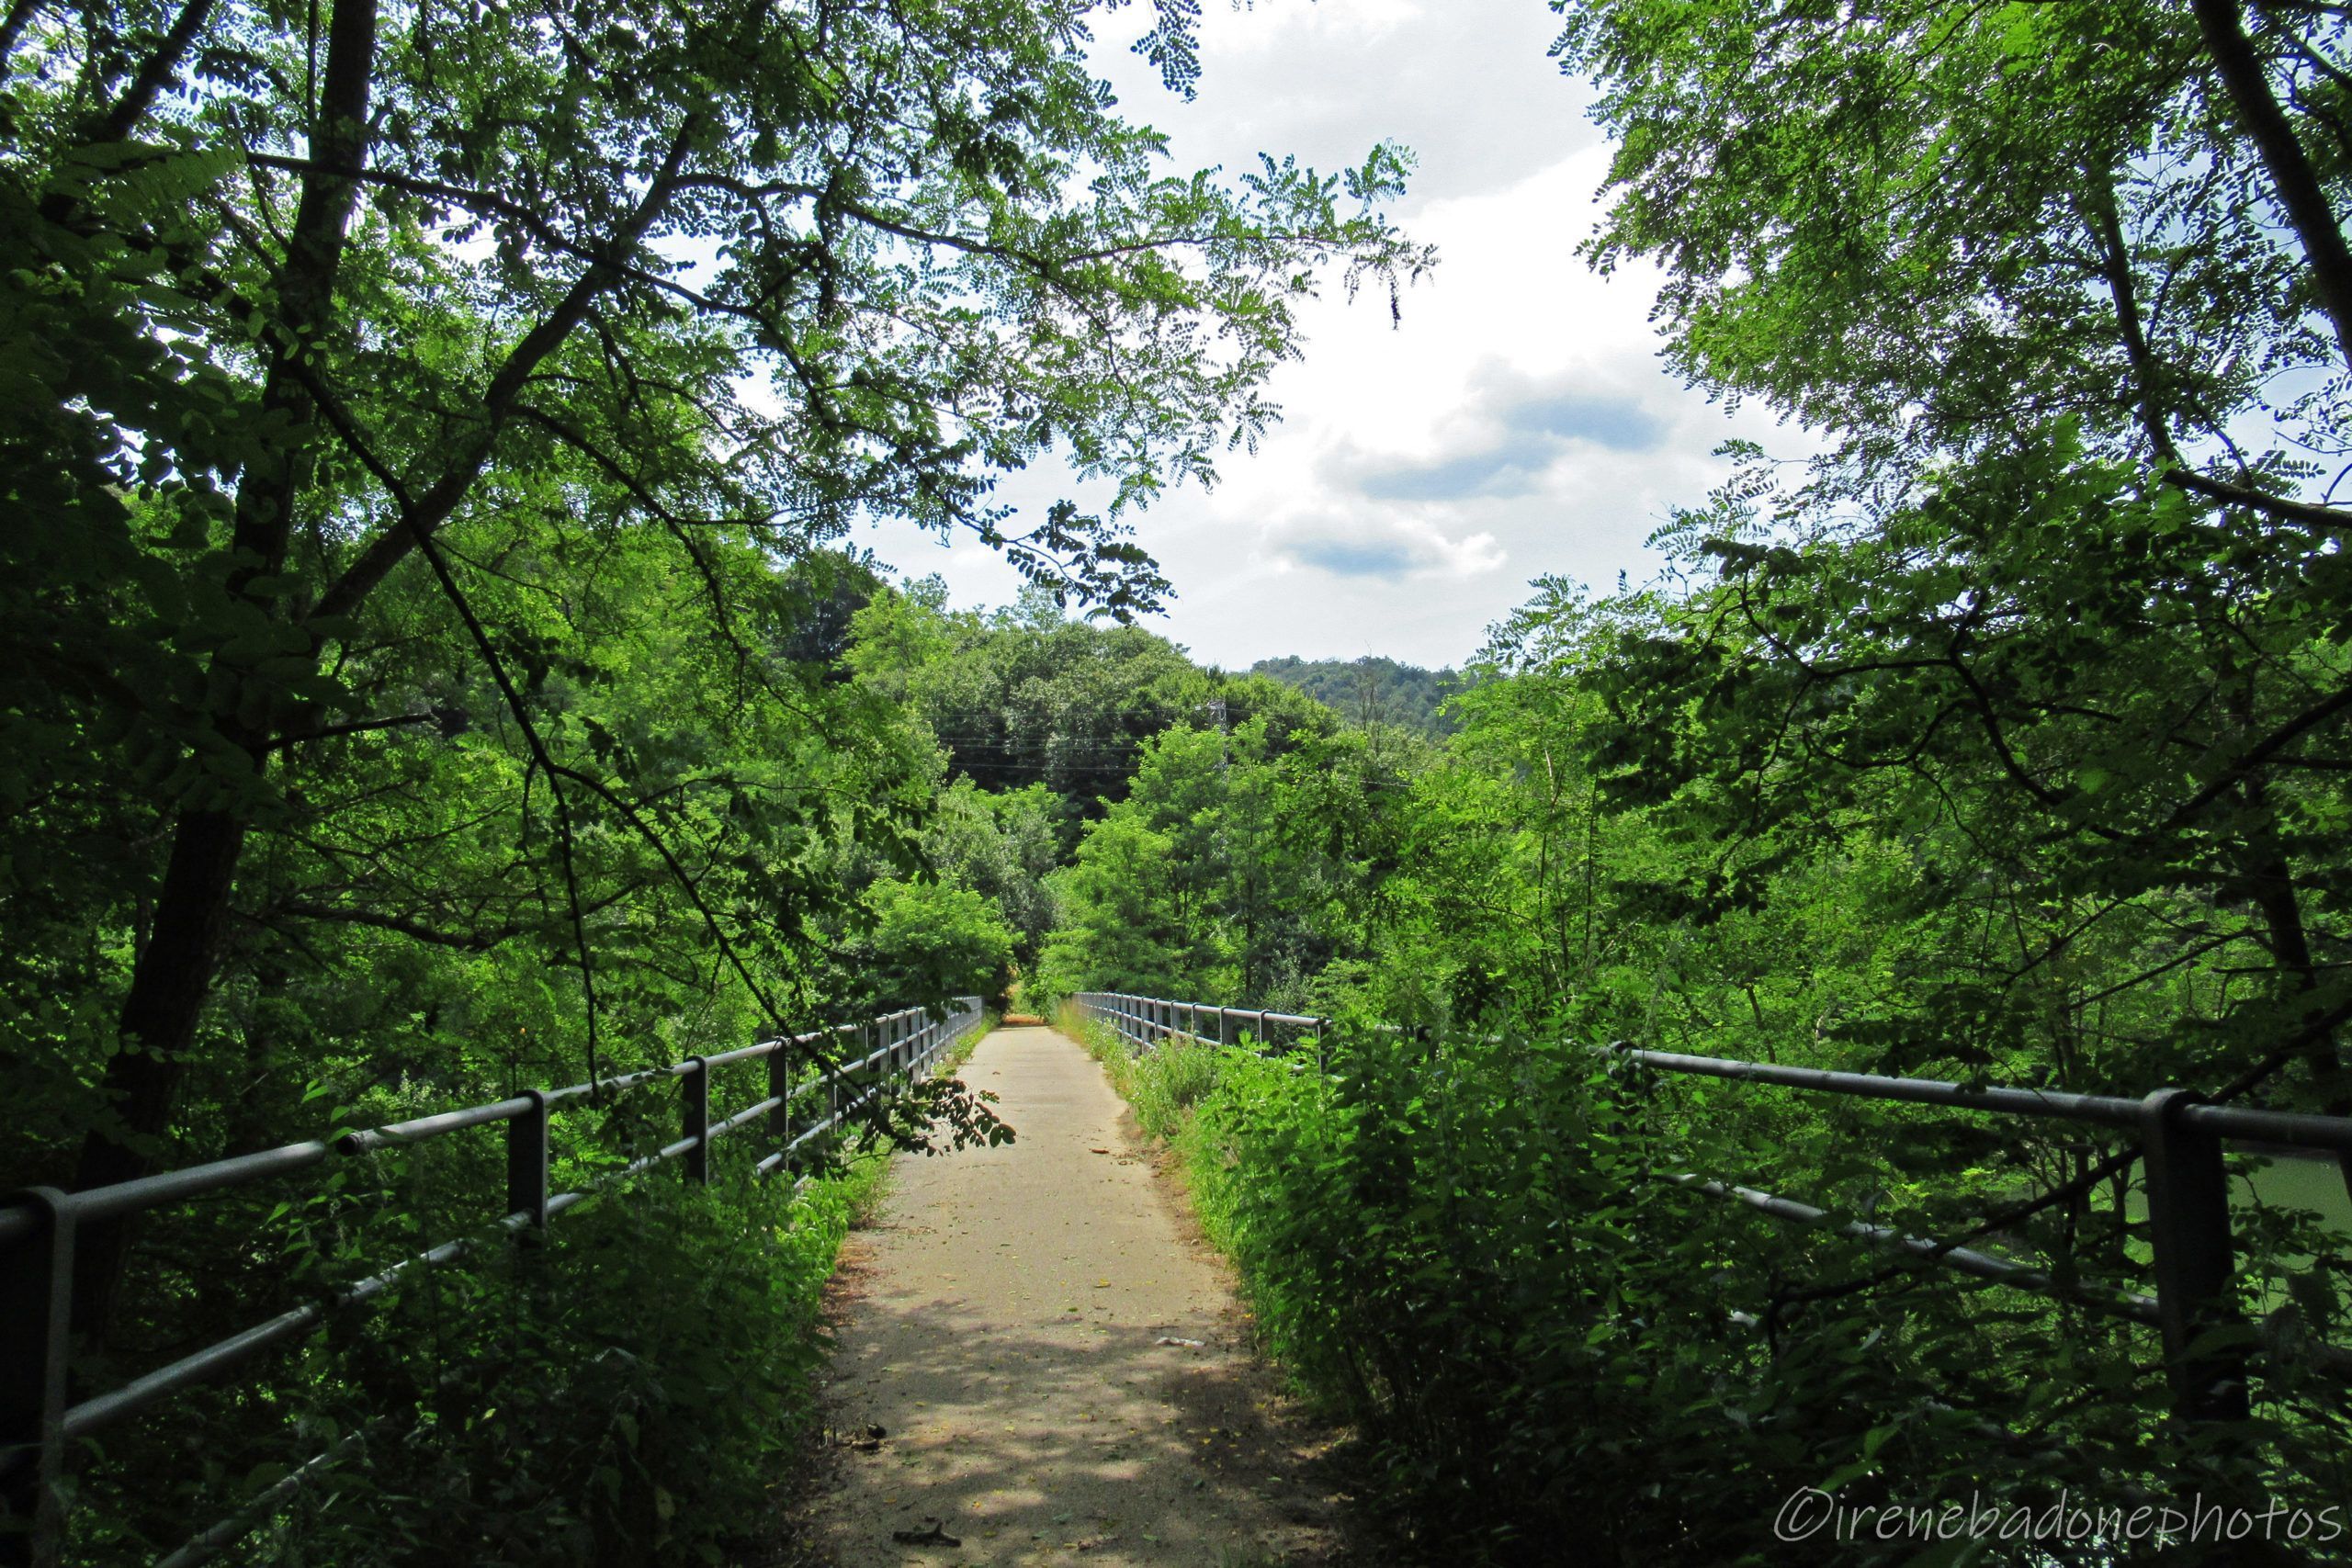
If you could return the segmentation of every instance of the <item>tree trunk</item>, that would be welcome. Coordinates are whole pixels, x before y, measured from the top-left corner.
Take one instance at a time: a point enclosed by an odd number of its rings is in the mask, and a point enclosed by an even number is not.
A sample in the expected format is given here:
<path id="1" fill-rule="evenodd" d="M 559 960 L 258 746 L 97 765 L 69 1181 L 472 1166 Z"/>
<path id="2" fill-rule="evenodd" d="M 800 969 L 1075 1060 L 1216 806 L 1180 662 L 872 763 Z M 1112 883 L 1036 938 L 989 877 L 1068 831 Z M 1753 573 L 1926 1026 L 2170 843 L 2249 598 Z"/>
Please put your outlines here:
<path id="1" fill-rule="evenodd" d="M 2275 814 L 2257 778 L 2245 787 L 2245 803 L 2256 813 L 2256 829 L 2250 837 L 2249 881 L 2252 897 L 2267 927 L 2274 958 L 2291 975 L 2296 993 L 2308 996 L 2319 987 L 2317 964 L 2311 947 L 2292 870 L 2278 840 Z M 2352 1114 L 2352 1096 L 2347 1096 L 2344 1082 L 2344 1066 L 2333 1029 L 2319 1032 L 2306 1053 L 2307 1066 L 2323 1088 L 2323 1111 L 2331 1116 Z M 2338 1154 L 2339 1169 L 2348 1195 L 2352 1195 L 2352 1151 Z"/>
<path id="2" fill-rule="evenodd" d="M 168 1131 L 219 954 L 252 806 L 250 799 L 225 807 L 185 809 L 178 816 L 149 939 L 137 955 L 119 1020 L 120 1050 L 107 1062 L 102 1088 L 121 1119 L 119 1127 L 94 1130 L 84 1142 L 75 1180 L 81 1190 L 134 1179 L 152 1169 L 163 1135 Z M 312 474 L 316 408 L 293 368 L 294 355 L 311 352 L 331 320 L 335 282 L 358 186 L 354 179 L 316 173 L 306 176 L 280 283 L 276 344 L 261 401 L 262 427 L 291 432 L 271 457 L 247 464 L 239 484 L 229 590 L 269 615 L 281 614 L 277 598 L 252 595 L 251 585 L 283 565 L 296 505 Z M 355 168 L 363 155 L 377 35 L 376 0 L 342 0 L 334 9 L 321 107 L 311 141 L 320 162 L 333 168 Z M 77 1331 L 102 1340 L 119 1292 L 130 1236 L 124 1221 L 85 1226 L 76 1250 L 74 1321 Z M 215 726 L 250 758 L 257 780 L 270 754 L 266 727 L 247 726 L 234 717 L 246 671 L 215 660 L 232 678 Z"/>
<path id="3" fill-rule="evenodd" d="M 2272 91 L 2263 62 L 2245 31 L 2238 0 L 2192 0 L 2191 10 L 2238 118 L 2269 174 L 2275 192 L 2303 250 L 2319 302 L 2331 321 L 2344 362 L 2352 366 L 2352 254 L 2312 163 Z"/>

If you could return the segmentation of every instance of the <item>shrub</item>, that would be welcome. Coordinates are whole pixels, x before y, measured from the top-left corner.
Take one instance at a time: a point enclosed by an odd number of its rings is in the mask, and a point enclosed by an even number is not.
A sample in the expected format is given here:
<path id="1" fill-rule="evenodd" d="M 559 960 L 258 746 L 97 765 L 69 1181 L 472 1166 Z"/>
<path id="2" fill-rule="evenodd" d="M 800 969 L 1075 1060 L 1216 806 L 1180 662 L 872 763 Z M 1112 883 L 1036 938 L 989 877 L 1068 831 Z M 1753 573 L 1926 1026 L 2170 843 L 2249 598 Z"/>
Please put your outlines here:
<path id="1" fill-rule="evenodd" d="M 1567 1555 L 1627 1563 L 1783 1562 L 1775 1513 L 1798 1488 L 1822 1487 L 1849 1507 L 1958 1504 L 2041 1512 L 2063 1494 L 2105 1505 L 2272 1495 L 2316 1513 L 2342 1488 L 2346 1462 L 2323 1407 L 2224 1432 L 2210 1451 L 2189 1451 L 2165 1414 L 2168 1399 L 2145 1332 L 1940 1271 L 1894 1271 L 1883 1288 L 1804 1290 L 1878 1276 L 1887 1257 L 1826 1230 L 1784 1225 L 1661 1178 L 1687 1169 L 1733 1174 L 1781 1154 L 1758 1139 L 1786 1115 L 1691 1103 L 1572 1044 L 1369 1033 L 1342 1043 L 1332 1078 L 1228 1049 L 1175 1134 L 1205 1227 L 1238 1266 L 1266 1342 L 1311 1395 L 1365 1431 L 1385 1465 L 1390 1502 L 1453 1561 L 1555 1562 Z M 1814 1541 L 1843 1562 L 1907 1562 L 1936 1541 Z M 2045 1542 L 2044 1562 L 2136 1562 L 2139 1544 Z M 1887 1175 L 1857 1156 L 1844 1179 L 1883 1193 Z M 1136 1091 L 1165 1095 L 1168 1072 L 1138 1064 Z"/>
<path id="2" fill-rule="evenodd" d="M 357 1435 L 326 1479 L 303 1489 L 245 1543 L 248 1561 L 339 1564 L 680 1564 L 725 1561 L 724 1542 L 762 1524 L 772 1488 L 812 1414 L 810 1373 L 823 1352 L 819 1301 L 854 1208 L 880 1173 L 872 1160 L 845 1177 L 803 1187 L 753 1179 L 737 1164 L 703 1189 L 660 1169 L 566 1212 L 539 1243 L 491 1242 L 464 1266 L 413 1273 L 376 1309 L 339 1318 L 290 1364 L 249 1386 L 204 1389 L 180 1430 L 223 1432 L 194 1483 L 150 1497 L 138 1479 L 150 1444 L 170 1444 L 169 1422 L 130 1436 L 85 1480 L 108 1501 L 82 1517 L 109 1520 L 107 1540 L 76 1543 L 85 1561 L 119 1561 L 128 1551 L 169 1551 L 195 1519 L 222 1517 L 301 1458 Z M 249 1466 L 254 1450 L 285 1455 Z"/>

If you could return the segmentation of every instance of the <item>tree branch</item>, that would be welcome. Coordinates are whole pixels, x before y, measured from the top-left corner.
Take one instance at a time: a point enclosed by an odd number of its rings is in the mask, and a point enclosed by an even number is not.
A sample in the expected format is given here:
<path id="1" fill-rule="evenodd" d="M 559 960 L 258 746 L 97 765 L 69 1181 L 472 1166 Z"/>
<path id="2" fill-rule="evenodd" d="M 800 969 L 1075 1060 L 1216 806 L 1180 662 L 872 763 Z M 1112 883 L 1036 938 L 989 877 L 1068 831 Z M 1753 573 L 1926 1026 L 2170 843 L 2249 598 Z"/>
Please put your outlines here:
<path id="1" fill-rule="evenodd" d="M 599 1015 L 593 966 L 577 877 L 574 836 L 568 800 L 556 779 L 555 766 L 520 694 L 488 634 L 443 558 L 424 531 L 415 530 L 412 540 L 417 551 L 423 555 L 488 667 L 509 710 L 522 732 L 537 765 L 548 771 L 571 926 L 581 965 L 586 1012 L 588 1077 L 592 1085 L 599 1081 Z"/>
<path id="2" fill-rule="evenodd" d="M 436 724 L 441 721 L 439 716 L 432 713 L 396 716 L 355 721 L 282 734 L 268 742 L 268 750 L 280 750 L 307 742 L 411 726 Z"/>
<path id="3" fill-rule="evenodd" d="M 396 933 L 427 944 L 462 951 L 486 952 L 535 929 L 532 925 L 512 923 L 480 931 L 462 932 L 445 931 L 399 916 L 356 908 L 317 904 L 305 901 L 280 901 L 270 906 L 257 919 L 277 913 L 317 921 L 363 926 Z"/>
<path id="4" fill-rule="evenodd" d="M 2163 827 L 2166 831 L 2178 829 L 2314 727 L 2352 708 L 2352 682 L 2348 682 L 2331 696 L 2278 728 L 2234 760 L 2231 766 L 2168 816 Z"/>
<path id="5" fill-rule="evenodd" d="M 2157 476 L 2161 483 L 2200 495 L 2225 505 L 2241 505 L 2277 517 L 2330 529 L 2352 528 L 2352 513 L 2283 498 L 2247 486 L 2222 481 L 2186 468 L 2171 468 Z"/>
<path id="6" fill-rule="evenodd" d="M 2243 128 L 2255 145 L 2302 248 L 2316 293 L 2334 327 L 2341 356 L 2352 366 L 2352 254 L 2317 173 L 2270 87 L 2263 63 L 2244 29 L 2237 0 L 2191 0 L 2190 10 Z"/>
<path id="7" fill-rule="evenodd" d="M 170 30 L 147 57 L 130 85 L 88 132 L 88 140 L 96 144 L 125 141 L 164 90 L 175 82 L 179 63 L 209 16 L 214 0 L 187 0 Z"/>
<path id="8" fill-rule="evenodd" d="M 435 484 L 420 495 L 398 525 L 380 533 L 323 593 L 311 618 L 347 615 L 411 549 L 429 537 L 455 511 L 486 466 L 525 383 L 540 364 L 561 345 L 595 299 L 623 272 L 616 258 L 639 241 L 663 209 L 702 121 L 700 114 L 689 114 L 682 123 L 644 196 L 549 314 L 524 336 L 495 373 L 481 398 L 480 433 Z"/>

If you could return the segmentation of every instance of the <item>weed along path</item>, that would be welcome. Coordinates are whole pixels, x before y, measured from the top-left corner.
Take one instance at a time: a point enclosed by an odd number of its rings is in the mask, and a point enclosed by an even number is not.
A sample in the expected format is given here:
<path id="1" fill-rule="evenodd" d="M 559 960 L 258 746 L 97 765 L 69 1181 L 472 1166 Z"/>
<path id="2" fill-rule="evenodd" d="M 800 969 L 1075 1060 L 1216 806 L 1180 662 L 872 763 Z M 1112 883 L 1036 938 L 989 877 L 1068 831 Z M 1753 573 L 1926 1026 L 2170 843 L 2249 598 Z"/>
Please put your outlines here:
<path id="1" fill-rule="evenodd" d="M 921 1563 L 1228 1565 L 1329 1562 L 1337 1552 L 1338 1499 L 1314 1480 L 1316 1443 L 1269 1413 L 1272 1383 L 1243 1341 L 1245 1326 L 1219 1262 L 1201 1243 L 1101 1069 L 1073 1041 L 1046 1027 L 1001 1028 L 981 1043 L 961 1075 L 971 1088 L 994 1091 L 1019 1137 L 1010 1147 L 898 1160 L 877 1226 L 853 1236 L 839 1277 L 841 1328 L 825 1401 L 836 1438 L 834 1477 L 805 1522 L 816 1546 L 839 1568 Z"/>

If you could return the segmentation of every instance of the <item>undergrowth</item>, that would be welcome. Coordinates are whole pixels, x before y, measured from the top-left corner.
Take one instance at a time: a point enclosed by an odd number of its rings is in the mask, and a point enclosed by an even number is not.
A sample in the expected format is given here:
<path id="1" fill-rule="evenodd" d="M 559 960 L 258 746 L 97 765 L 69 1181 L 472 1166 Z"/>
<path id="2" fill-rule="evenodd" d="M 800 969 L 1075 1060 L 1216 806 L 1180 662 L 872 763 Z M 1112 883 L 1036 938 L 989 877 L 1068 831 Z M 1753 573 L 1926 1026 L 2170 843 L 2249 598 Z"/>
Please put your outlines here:
<path id="1" fill-rule="evenodd" d="M 224 1518 L 314 1454 L 333 1452 L 331 1466 L 284 1501 L 239 1547 L 239 1562 L 425 1568 L 458 1562 L 652 1568 L 725 1561 L 730 1542 L 763 1527 L 815 1416 L 812 1374 L 827 1351 L 820 1303 L 846 1233 L 867 1220 L 885 1189 L 888 1154 L 858 1155 L 830 1177 L 798 1184 L 753 1175 L 750 1149 L 719 1145 L 708 1187 L 680 1182 L 673 1167 L 648 1171 L 566 1211 L 538 1237 L 492 1241 L 456 1267 L 415 1271 L 373 1309 L 339 1315 L 263 1382 L 197 1388 L 180 1395 L 173 1424 L 130 1431 L 87 1454 L 78 1479 L 87 1499 L 69 1559 L 88 1565 L 153 1558 L 181 1544 L 188 1519 Z M 328 1205 L 283 1266 L 290 1280 L 345 1277 L 440 1236 L 441 1215 L 496 1190 L 498 1146 L 451 1143 L 354 1173 L 397 1198 L 372 1219 Z M 191 1466 L 172 1432 L 218 1435 Z M 950 1074 L 983 1030 L 936 1065 Z"/>
<path id="2" fill-rule="evenodd" d="M 1789 1129 L 1691 1106 L 1589 1050 L 1536 1041 L 1431 1040 L 1368 1031 L 1334 1043 L 1332 1076 L 1234 1048 L 1174 1043 L 1132 1058 L 1110 1032 L 1071 1018 L 1147 1127 L 1178 1151 L 1204 1229 L 1237 1266 L 1265 1345 L 1306 1394 L 1372 1440 L 1398 1523 L 1453 1562 L 1773 1562 L 2117 1563 L 2154 1560 L 2154 1536 L 2118 1529 L 2132 1511 L 2211 1506 L 2302 1509 L 2304 1543 L 2333 1507 L 2341 1546 L 2346 1466 L 2341 1410 L 2273 1387 L 2261 1419 L 2186 1438 L 2174 1422 L 2152 1335 L 1946 1272 L 1883 1269 L 1887 1257 L 1824 1229 L 1782 1225 L 1661 1179 L 1683 1170 L 1745 1172 Z M 1856 1540 L 1776 1535 L 1782 1508 L 1809 1488 L 1842 1507 Z M 1874 1509 L 1924 1510 L 1928 1524 L 1879 1539 Z M 1877 1192 L 1893 1187 L 1859 1155 L 1850 1168 Z M 2164 1561 L 2201 1562 L 2211 1539 Z"/>

